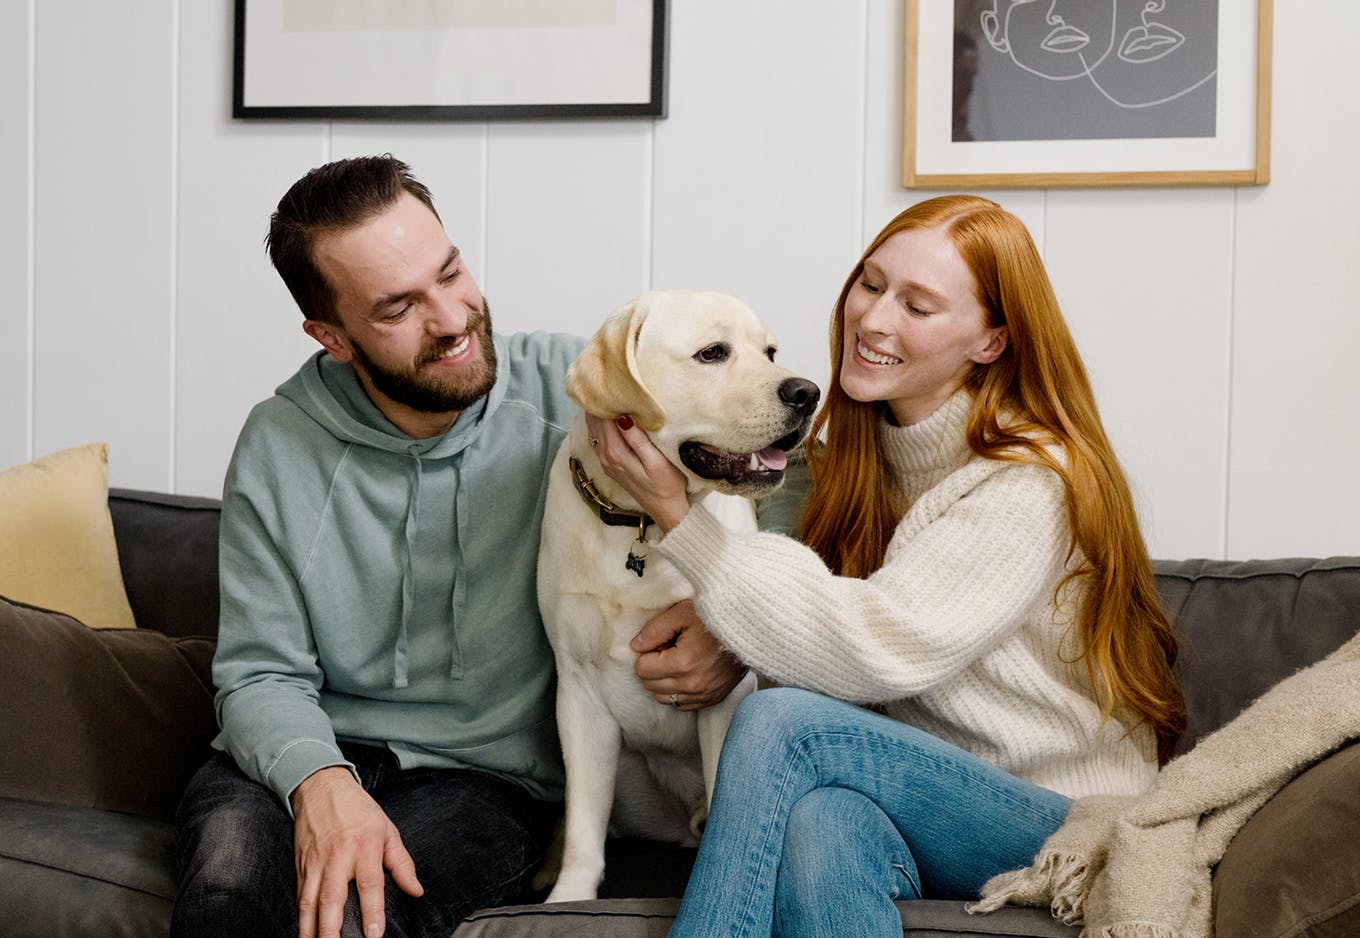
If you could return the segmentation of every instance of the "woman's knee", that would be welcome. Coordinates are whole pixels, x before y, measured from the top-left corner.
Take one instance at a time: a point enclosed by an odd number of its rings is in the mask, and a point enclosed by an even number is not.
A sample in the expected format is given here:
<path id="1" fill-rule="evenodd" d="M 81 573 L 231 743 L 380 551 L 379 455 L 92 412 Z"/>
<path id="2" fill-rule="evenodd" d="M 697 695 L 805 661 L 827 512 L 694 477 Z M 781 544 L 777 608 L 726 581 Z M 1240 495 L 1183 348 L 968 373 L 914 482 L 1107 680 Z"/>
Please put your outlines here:
<path id="1" fill-rule="evenodd" d="M 904 838 L 884 811 L 868 797 L 855 790 L 832 788 L 817 788 L 800 798 L 791 811 L 785 835 L 785 864 L 806 876 L 839 878 L 849 871 L 858 871 L 861 875 L 881 871 L 891 880 L 901 873 L 914 880 L 917 875 L 914 860 Z"/>
<path id="2" fill-rule="evenodd" d="M 871 800 L 857 791 L 840 788 L 818 788 L 801 797 L 790 812 L 777 879 L 777 904 L 785 917 L 806 918 L 810 911 L 830 903 L 847 902 L 882 913 L 894 899 L 920 897 L 919 873 L 909 848 L 886 814 Z"/>
<path id="3" fill-rule="evenodd" d="M 756 691 L 742 701 L 728 729 L 722 750 L 720 765 L 729 774 L 746 769 L 758 771 L 774 762 L 785 764 L 801 733 L 809 724 L 799 713 L 806 705 L 804 698 L 816 696 L 804 691 L 785 688 L 773 688 Z"/>
<path id="4" fill-rule="evenodd" d="M 739 762 L 748 758 L 758 763 L 774 759 L 785 765 L 797 753 L 810 754 L 821 752 L 824 740 L 831 739 L 834 746 L 849 735 L 862 731 L 864 723 L 882 718 L 859 707 L 815 692 L 794 688 L 777 687 L 758 691 L 743 700 L 730 726 L 722 757 L 723 761 Z M 821 755 L 813 755 L 813 761 L 820 761 Z"/>
<path id="5" fill-rule="evenodd" d="M 827 702 L 828 698 L 814 692 L 793 688 L 778 687 L 760 690 L 743 699 L 733 720 L 729 735 L 750 736 L 760 739 L 785 740 L 799 736 L 817 722 L 809 717 Z"/>
<path id="6" fill-rule="evenodd" d="M 786 826 L 780 876 L 798 882 L 805 888 L 838 870 L 845 870 L 841 855 L 861 843 L 862 831 L 855 826 L 854 812 L 847 803 L 852 801 L 846 789 L 817 788 L 807 793 L 794 804 Z"/>

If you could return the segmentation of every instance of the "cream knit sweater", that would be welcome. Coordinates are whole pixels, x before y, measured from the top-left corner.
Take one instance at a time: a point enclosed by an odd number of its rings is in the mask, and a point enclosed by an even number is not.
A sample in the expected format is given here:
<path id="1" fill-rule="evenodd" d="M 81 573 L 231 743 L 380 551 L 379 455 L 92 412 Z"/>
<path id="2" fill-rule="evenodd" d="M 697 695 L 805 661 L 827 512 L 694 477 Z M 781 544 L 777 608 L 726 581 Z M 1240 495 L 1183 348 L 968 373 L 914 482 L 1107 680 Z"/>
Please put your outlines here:
<path id="1" fill-rule="evenodd" d="M 698 506 L 657 545 L 695 585 L 697 611 L 713 633 L 739 658 L 780 683 L 808 688 L 852 702 L 872 704 L 893 718 L 917 726 L 1026 780 L 1072 797 L 1094 794 L 1135 794 L 1145 789 L 1157 773 L 1150 732 L 1129 733 L 1114 719 L 1102 724 L 1080 664 L 1064 663 L 1073 658 L 1069 628 L 1073 596 L 1055 608 L 1054 592 L 1064 573 L 1070 535 L 1061 480 L 1048 468 L 976 458 L 964 440 L 971 397 L 962 389 L 928 419 L 911 426 L 881 428 L 888 458 L 911 507 L 896 529 L 882 568 L 866 579 L 833 576 L 813 550 L 781 534 L 734 535 Z"/>

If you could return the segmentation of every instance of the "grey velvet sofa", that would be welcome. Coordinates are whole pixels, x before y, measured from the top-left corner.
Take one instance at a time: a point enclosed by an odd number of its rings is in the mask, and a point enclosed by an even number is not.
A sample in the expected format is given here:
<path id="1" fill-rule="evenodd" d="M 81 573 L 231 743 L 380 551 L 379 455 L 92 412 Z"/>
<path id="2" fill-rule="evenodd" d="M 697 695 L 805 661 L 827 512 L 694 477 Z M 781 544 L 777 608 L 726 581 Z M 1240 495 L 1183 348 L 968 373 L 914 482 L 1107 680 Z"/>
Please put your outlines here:
<path id="1" fill-rule="evenodd" d="M 188 777 L 207 754 L 215 730 L 209 669 L 217 619 L 217 501 L 114 489 L 109 500 L 124 579 L 138 630 L 92 630 L 58 613 L 0 599 L 0 935 L 29 936 L 166 936 L 175 890 L 174 806 Z M 1360 629 L 1360 558 L 1157 562 L 1158 586 L 1184 644 L 1179 668 L 1190 700 L 1190 730 L 1183 747 L 1220 725 L 1279 679 L 1323 656 Z M 1215 875 L 1218 934 L 1224 936 L 1360 935 L 1360 750 L 1352 744 L 1310 768 L 1272 799 L 1237 836 Z M 613 841 L 601 900 L 552 906 L 532 903 L 479 912 L 457 929 L 458 938 L 546 935 L 658 936 L 665 935 L 694 856 L 689 852 L 647 842 Z M 969 916 L 955 902 L 900 903 L 905 936 L 1076 936 L 1077 930 L 1056 923 L 1042 910 L 1008 910 L 986 917 Z"/>

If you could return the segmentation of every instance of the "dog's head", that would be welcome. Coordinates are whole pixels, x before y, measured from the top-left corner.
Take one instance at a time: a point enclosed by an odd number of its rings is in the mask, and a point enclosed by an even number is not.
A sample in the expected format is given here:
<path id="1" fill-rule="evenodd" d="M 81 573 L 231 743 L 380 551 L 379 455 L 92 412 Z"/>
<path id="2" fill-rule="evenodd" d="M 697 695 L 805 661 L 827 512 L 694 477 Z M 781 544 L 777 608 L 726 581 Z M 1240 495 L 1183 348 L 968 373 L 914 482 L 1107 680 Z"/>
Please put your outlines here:
<path id="1" fill-rule="evenodd" d="M 646 292 L 610 316 L 569 369 L 566 390 L 585 410 L 610 419 L 628 413 L 664 454 L 690 477 L 693 489 L 714 489 L 750 497 L 768 492 L 781 483 L 788 452 L 804 439 L 820 396 L 819 387 L 774 363 L 775 343 L 752 309 L 734 298 L 719 293 L 677 290 Z"/>

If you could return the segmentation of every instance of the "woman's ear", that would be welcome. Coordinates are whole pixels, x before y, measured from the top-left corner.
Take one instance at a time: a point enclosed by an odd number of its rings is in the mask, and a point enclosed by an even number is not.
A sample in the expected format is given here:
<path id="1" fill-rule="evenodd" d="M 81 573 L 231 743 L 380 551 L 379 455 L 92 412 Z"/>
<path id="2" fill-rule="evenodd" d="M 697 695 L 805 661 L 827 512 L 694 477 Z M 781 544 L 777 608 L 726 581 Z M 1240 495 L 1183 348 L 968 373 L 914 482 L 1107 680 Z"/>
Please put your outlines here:
<path id="1" fill-rule="evenodd" d="M 1005 350 L 1009 342 L 1009 335 L 1007 326 L 1000 326 L 993 329 L 984 345 L 970 357 L 977 364 L 990 364 L 997 360 Z"/>
<path id="2" fill-rule="evenodd" d="M 303 322 L 303 331 L 309 336 L 315 340 L 336 360 L 343 363 L 349 362 L 353 357 L 353 353 L 347 338 L 339 327 L 319 320 L 308 319 Z"/>

